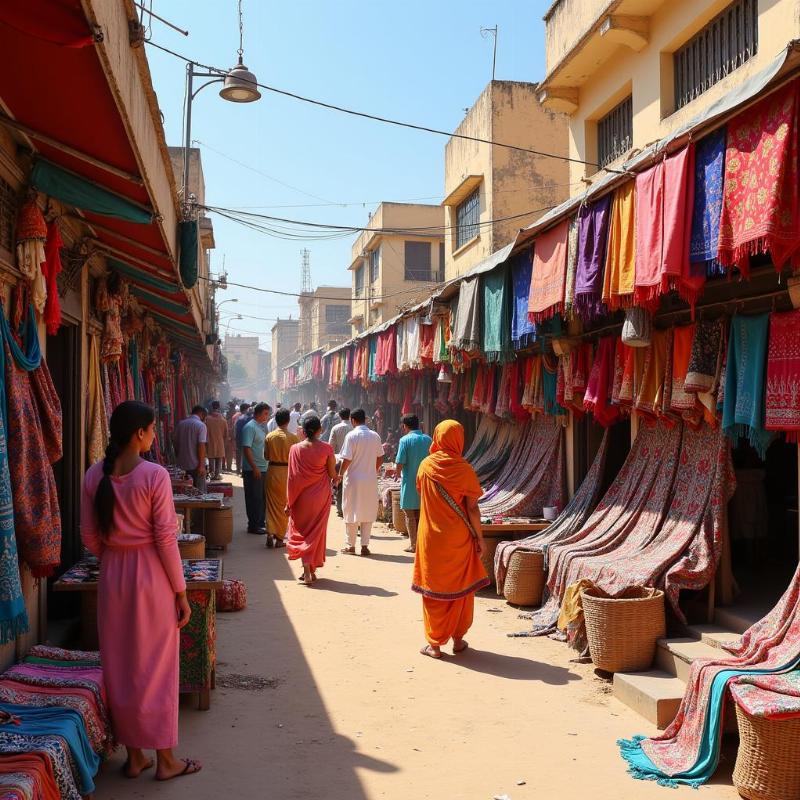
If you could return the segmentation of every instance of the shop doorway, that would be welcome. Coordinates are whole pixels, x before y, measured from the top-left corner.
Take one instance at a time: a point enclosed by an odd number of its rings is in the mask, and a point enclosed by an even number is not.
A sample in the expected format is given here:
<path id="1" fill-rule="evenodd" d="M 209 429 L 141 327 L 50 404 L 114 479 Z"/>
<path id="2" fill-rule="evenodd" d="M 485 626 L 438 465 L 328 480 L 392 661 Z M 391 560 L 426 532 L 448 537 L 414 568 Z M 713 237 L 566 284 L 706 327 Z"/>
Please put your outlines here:
<path id="1" fill-rule="evenodd" d="M 577 491 L 591 467 L 598 452 L 606 429 L 596 423 L 592 417 L 588 415 L 574 423 L 573 441 L 574 447 L 574 486 Z M 631 425 L 630 418 L 624 418 L 609 428 L 610 437 L 605 469 L 599 497 L 603 496 L 619 472 L 629 453 L 631 444 Z"/>

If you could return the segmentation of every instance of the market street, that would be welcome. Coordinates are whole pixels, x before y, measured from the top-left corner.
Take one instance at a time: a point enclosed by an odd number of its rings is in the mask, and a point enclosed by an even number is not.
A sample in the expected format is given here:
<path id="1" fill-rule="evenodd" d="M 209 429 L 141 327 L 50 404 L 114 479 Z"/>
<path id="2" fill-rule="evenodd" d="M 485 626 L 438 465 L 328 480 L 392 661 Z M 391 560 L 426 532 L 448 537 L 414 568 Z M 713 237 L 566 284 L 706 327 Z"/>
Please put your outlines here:
<path id="1" fill-rule="evenodd" d="M 122 750 L 97 778 L 97 799 L 158 798 L 294 798 L 342 800 L 486 800 L 506 794 L 511 800 L 534 798 L 592 799 L 697 797 L 685 786 L 677 794 L 654 783 L 631 781 L 617 752 L 616 738 L 656 732 L 643 719 L 610 695 L 610 684 L 595 677 L 591 665 L 570 664 L 572 650 L 552 640 L 508 638 L 505 633 L 526 627 L 513 608 L 486 590 L 477 597 L 475 623 L 469 635 L 471 648 L 465 655 L 436 662 L 417 653 L 423 641 L 420 598 L 409 590 L 412 556 L 402 552 L 406 541 L 383 525 L 375 525 L 371 559 L 339 555 L 344 526 L 333 512 L 328 533 L 328 561 L 313 590 L 297 583 L 298 566 L 287 562 L 284 551 L 265 550 L 262 537 L 244 535 L 242 491 L 235 490 L 236 536 L 225 557 L 225 575 L 246 581 L 249 607 L 240 613 L 218 614 L 217 685 L 209 712 L 200 712 L 185 697 L 182 703 L 179 753 L 203 760 L 202 774 L 156 785 L 150 773 L 134 781 L 121 777 Z M 733 755 L 729 752 L 701 796 L 710 800 L 738 797 L 730 782 Z M 264 688 L 227 688 L 245 676 L 251 686 L 266 678 L 271 684 Z"/>

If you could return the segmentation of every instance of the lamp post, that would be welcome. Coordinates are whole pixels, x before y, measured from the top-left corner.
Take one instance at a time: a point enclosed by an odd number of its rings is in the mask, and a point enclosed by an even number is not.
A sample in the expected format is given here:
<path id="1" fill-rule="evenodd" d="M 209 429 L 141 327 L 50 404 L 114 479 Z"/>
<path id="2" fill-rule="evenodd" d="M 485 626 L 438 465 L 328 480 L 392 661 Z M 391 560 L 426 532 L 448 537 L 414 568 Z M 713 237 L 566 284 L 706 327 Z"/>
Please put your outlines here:
<path id="1" fill-rule="evenodd" d="M 236 320 L 242 320 L 243 318 L 241 314 L 237 314 L 231 317 L 227 321 L 226 326 L 226 330 L 225 335 L 227 340 L 229 332 L 230 322 Z"/>

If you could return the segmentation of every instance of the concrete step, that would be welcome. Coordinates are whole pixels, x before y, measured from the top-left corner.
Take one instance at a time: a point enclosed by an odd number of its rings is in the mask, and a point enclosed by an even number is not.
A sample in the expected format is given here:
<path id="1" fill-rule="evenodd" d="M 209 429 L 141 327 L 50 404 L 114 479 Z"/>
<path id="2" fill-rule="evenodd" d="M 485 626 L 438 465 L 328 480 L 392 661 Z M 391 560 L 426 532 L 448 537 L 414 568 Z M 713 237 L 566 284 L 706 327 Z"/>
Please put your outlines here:
<path id="1" fill-rule="evenodd" d="M 701 658 L 718 659 L 720 655 L 720 649 L 701 641 L 688 638 L 681 638 L 677 639 L 659 639 L 656 655 L 656 666 L 660 669 L 677 677 L 684 682 L 688 680 L 691 664 L 696 659 Z"/>
<path id="2" fill-rule="evenodd" d="M 716 608 L 714 614 L 714 624 L 742 634 L 753 624 L 761 619 L 774 607 L 775 603 L 768 600 L 760 600 L 747 603 L 738 603 L 732 606 Z"/>
<path id="3" fill-rule="evenodd" d="M 673 675 L 661 669 L 638 673 L 615 673 L 613 680 L 613 693 L 618 700 L 631 708 L 660 729 L 666 728 L 675 717 L 685 690 L 685 684 Z"/>
<path id="4" fill-rule="evenodd" d="M 735 641 L 740 638 L 740 633 L 732 630 L 724 626 L 713 624 L 700 624 L 687 627 L 687 635 L 711 646 L 723 649 L 723 644 Z"/>

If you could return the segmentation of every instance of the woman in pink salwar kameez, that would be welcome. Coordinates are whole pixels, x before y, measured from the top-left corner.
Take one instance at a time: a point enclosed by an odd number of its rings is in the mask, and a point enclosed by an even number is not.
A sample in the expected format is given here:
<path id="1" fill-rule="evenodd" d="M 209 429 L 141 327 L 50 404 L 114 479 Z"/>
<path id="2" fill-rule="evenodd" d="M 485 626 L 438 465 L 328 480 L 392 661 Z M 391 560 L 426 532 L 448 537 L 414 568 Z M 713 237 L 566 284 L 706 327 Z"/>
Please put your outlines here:
<path id="1" fill-rule="evenodd" d="M 202 766 L 194 760 L 176 758 L 172 751 L 178 741 L 179 631 L 191 618 L 176 533 L 177 525 L 169 474 L 164 468 L 140 458 L 152 448 L 154 437 L 154 410 L 138 401 L 125 401 L 114 410 L 110 420 L 110 440 L 104 460 L 90 467 L 84 479 L 81 512 L 81 532 L 84 545 L 101 560 L 98 593 L 98 628 L 102 668 L 114 733 L 118 741 L 127 747 L 126 775 L 132 779 L 155 764 L 143 751 L 155 749 L 157 758 L 156 779 L 163 780 L 198 772 Z"/>
<path id="2" fill-rule="evenodd" d="M 334 452 L 332 447 L 327 443 L 320 441 L 321 423 L 318 417 L 310 417 L 303 425 L 305 440 L 292 446 L 289 452 L 287 494 L 288 530 L 287 551 L 289 560 L 302 559 L 304 570 L 301 580 L 308 586 L 316 579 L 316 569 L 325 563 L 327 526 L 331 508 L 331 481 L 337 481 Z"/>

